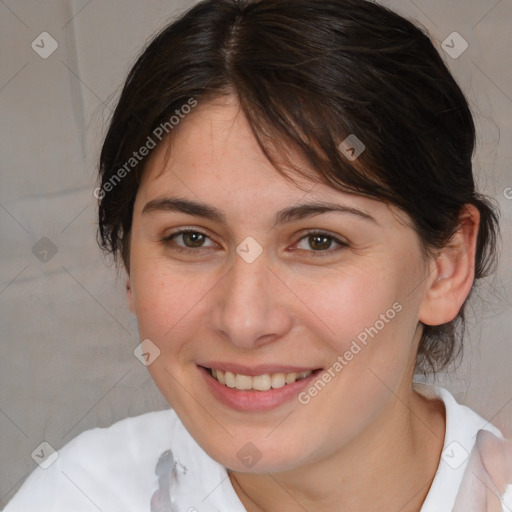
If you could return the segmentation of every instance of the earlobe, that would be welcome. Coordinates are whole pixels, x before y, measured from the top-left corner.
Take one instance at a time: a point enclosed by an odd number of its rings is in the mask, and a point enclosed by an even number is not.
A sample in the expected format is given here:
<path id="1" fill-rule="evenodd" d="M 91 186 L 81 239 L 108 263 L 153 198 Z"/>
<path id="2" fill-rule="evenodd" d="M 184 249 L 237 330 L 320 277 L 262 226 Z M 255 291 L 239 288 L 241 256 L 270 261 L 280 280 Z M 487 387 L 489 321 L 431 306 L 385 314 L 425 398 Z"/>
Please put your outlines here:
<path id="1" fill-rule="evenodd" d="M 452 321 L 457 315 L 470 292 L 473 284 L 474 278 L 476 247 L 480 214 L 477 208 L 468 204 L 463 209 L 460 216 L 458 229 L 448 244 L 439 253 L 433 263 L 433 270 L 429 278 L 429 282 L 425 297 L 420 309 L 419 321 L 427 325 L 441 325 Z"/>

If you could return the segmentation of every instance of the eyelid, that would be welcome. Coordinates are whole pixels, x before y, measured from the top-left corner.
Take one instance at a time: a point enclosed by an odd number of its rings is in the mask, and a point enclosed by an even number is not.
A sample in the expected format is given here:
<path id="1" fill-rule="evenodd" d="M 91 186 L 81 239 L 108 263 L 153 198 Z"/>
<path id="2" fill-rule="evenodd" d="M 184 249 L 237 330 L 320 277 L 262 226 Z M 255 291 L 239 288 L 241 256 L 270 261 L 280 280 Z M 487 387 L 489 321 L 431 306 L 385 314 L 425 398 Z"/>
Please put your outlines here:
<path id="1" fill-rule="evenodd" d="M 166 240 L 172 238 L 173 236 L 189 232 L 192 232 L 201 234 L 210 238 L 210 236 L 208 232 L 202 228 L 199 228 L 191 226 L 190 227 L 186 226 L 181 226 L 181 227 L 170 233 L 164 236 L 162 236 L 162 240 Z"/>

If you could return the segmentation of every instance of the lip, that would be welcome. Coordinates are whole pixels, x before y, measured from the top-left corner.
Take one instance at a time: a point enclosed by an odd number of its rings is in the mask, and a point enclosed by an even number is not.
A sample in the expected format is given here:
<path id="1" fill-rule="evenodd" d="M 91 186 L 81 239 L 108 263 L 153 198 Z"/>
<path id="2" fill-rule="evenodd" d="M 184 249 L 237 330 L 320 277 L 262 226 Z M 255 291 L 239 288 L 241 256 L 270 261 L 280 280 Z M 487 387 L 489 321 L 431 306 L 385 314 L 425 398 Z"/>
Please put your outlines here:
<path id="1" fill-rule="evenodd" d="M 274 409 L 297 397 L 301 390 L 308 386 L 317 376 L 323 369 L 314 370 L 311 375 L 305 378 L 277 389 L 271 389 L 267 391 L 258 391 L 254 390 L 244 391 L 234 388 L 230 388 L 222 384 L 212 377 L 208 368 L 198 365 L 197 367 L 215 398 L 223 404 L 234 410 L 242 412 L 262 412 Z M 259 375 L 265 373 L 279 373 L 280 371 L 254 373 L 255 368 L 253 367 L 253 375 Z M 261 372 L 261 368 L 270 368 L 269 367 L 256 367 L 257 371 Z M 283 373 L 290 373 L 295 370 L 283 371 Z M 307 368 L 303 370 L 299 369 L 297 371 L 305 371 L 312 368 Z M 236 373 L 246 374 L 241 371 Z M 219 365 L 217 369 L 223 369 Z M 233 364 L 228 367 L 234 368 Z"/>
<path id="2" fill-rule="evenodd" d="M 198 365 L 203 367 L 217 369 L 224 371 L 230 371 L 230 372 L 253 377 L 259 375 L 279 373 L 299 373 L 310 370 L 314 371 L 316 369 L 309 367 L 305 367 L 274 365 L 251 365 L 250 367 L 238 364 L 223 362 L 211 361 L 198 364 Z"/>

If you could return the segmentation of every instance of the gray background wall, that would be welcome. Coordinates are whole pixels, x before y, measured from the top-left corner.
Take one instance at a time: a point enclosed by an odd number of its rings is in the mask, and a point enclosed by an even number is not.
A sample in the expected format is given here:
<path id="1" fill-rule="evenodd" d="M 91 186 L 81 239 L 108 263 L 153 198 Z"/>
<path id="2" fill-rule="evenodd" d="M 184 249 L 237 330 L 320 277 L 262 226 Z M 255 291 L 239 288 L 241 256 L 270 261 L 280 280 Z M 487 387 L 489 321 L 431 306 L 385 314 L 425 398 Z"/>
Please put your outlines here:
<path id="1" fill-rule="evenodd" d="M 124 79 L 140 48 L 165 23 L 194 2 L 182 0 L 55 0 L 44 2 L 32 0 L 5 0 L 0 3 L 0 256 L 0 315 L 1 337 L 0 376 L 0 507 L 6 503 L 36 464 L 30 454 L 44 439 L 57 449 L 84 430 L 108 425 L 124 417 L 167 407 L 143 366 L 131 353 L 139 342 L 135 321 L 125 306 L 123 282 L 105 262 L 95 243 L 95 167 L 104 127 Z M 465 355 L 459 370 L 438 376 L 438 382 L 453 391 L 456 396 L 512 436 L 512 359 L 509 334 L 512 330 L 510 307 L 512 264 L 511 256 L 512 176 L 509 165 L 512 160 L 512 0 L 395 0 L 382 3 L 424 24 L 467 95 L 476 117 L 479 135 L 475 164 L 480 187 L 501 205 L 503 229 L 503 254 L 498 274 L 482 285 L 473 302 L 478 321 L 470 309 Z M 453 59 L 440 45 L 455 30 L 470 44 L 463 54 Z M 35 39 L 41 53 L 51 48 L 49 38 L 41 45 L 41 32 L 48 32 L 59 45 L 55 52 L 44 60 L 30 45 Z"/>

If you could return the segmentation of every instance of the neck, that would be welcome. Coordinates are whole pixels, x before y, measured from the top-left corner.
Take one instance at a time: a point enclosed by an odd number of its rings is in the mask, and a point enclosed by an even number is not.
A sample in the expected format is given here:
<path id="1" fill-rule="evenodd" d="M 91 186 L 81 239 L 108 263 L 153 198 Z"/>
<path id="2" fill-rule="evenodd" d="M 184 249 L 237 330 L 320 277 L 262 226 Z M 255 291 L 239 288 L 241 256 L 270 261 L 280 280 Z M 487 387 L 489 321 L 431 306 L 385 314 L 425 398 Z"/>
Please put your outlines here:
<path id="1" fill-rule="evenodd" d="M 265 512 L 314 510 L 318 512 L 341 510 L 345 512 L 359 512 L 363 510 L 378 510 L 382 512 L 419 512 L 429 490 L 438 466 L 444 442 L 445 424 L 444 406 L 440 400 L 428 400 L 411 389 L 407 395 L 396 400 L 393 406 L 366 431 L 360 434 L 341 450 L 308 465 L 283 472 L 254 474 L 250 473 L 230 472 L 230 478 L 234 488 L 248 512 Z"/>

